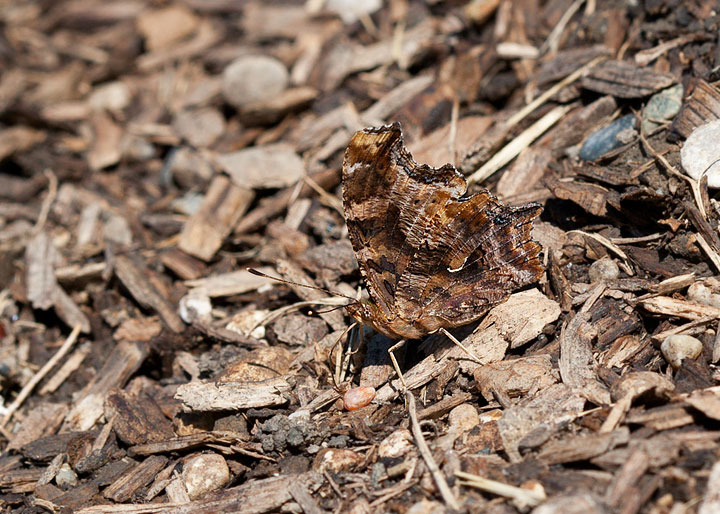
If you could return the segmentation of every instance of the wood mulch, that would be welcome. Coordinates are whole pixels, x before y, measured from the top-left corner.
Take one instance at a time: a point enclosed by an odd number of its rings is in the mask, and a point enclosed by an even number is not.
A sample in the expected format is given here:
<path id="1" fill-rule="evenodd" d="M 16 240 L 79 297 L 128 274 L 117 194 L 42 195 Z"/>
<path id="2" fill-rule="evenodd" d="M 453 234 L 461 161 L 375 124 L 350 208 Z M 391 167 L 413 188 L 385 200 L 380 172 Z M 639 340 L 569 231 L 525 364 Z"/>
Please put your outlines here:
<path id="1" fill-rule="evenodd" d="M 710 1 L 597 2 L 592 0 L 352 1 L 120 0 L 4 1 L 0 26 L 0 500 L 2 512 L 367 513 L 371 512 L 720 513 L 720 335 L 720 207 L 717 190 L 684 174 L 679 151 L 695 128 L 720 117 L 720 10 Z M 405 394 L 385 352 L 393 342 L 368 330 L 343 333 L 353 320 L 342 309 L 344 298 L 251 274 L 247 268 L 354 297 L 363 284 L 345 228 L 339 186 L 343 152 L 355 130 L 399 120 L 415 160 L 435 166 L 452 161 L 468 178 L 471 192 L 486 187 L 511 206 L 538 201 L 545 209 L 534 229 L 546 271 L 538 284 L 517 292 L 477 323 L 452 331 L 479 359 L 478 363 L 438 333 L 407 344 L 398 354 L 410 392 Z M 342 395 L 376 389 L 373 402 L 355 411 L 344 410 Z M 679 108 L 655 112 L 655 99 L 675 94 Z"/>

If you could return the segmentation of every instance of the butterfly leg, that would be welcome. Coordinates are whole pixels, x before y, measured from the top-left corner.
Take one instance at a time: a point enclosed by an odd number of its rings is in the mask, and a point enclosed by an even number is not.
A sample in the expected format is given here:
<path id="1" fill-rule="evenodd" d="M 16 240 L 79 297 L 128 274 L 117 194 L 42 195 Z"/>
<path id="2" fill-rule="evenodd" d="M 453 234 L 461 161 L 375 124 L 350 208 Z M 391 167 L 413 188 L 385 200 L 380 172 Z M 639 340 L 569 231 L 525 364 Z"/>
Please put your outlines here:
<path id="1" fill-rule="evenodd" d="M 483 362 L 471 351 L 456 338 L 448 331 L 444 328 L 440 328 L 439 331 L 441 332 L 460 348 L 474 361 L 479 364 L 483 364 Z"/>
<path id="2" fill-rule="evenodd" d="M 398 342 L 389 348 L 388 351 L 391 360 L 395 370 L 397 374 L 404 389 L 407 389 L 407 386 L 395 356 L 394 351 L 400 348 L 407 342 L 403 339 Z"/>

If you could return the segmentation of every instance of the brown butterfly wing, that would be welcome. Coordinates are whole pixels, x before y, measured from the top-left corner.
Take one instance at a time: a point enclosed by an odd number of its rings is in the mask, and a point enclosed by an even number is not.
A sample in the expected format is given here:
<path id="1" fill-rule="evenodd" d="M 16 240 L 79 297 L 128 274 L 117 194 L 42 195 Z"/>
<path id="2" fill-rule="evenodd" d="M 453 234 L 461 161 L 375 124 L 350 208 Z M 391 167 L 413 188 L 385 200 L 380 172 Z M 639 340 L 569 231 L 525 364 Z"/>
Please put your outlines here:
<path id="1" fill-rule="evenodd" d="M 436 169 L 418 166 L 411 158 L 404 146 L 399 123 L 387 126 L 362 130 L 354 135 L 347 148 L 343 165 L 343 204 L 350 239 L 371 298 L 387 317 L 398 315 L 395 300 L 397 285 L 409 263 L 416 245 L 420 244 L 436 213 L 451 197 L 463 194 L 466 186 L 465 181 L 452 167 Z"/>
<path id="2" fill-rule="evenodd" d="M 465 226 L 450 223 L 444 235 L 448 244 L 446 253 L 429 257 L 427 263 L 420 263 L 422 256 L 417 255 L 417 275 L 413 276 L 416 269 L 406 270 L 407 282 L 414 282 L 414 288 L 405 287 L 403 280 L 398 289 L 403 291 L 410 290 L 411 294 L 399 296 L 396 300 L 399 306 L 403 301 L 409 305 L 418 303 L 413 297 L 422 299 L 413 315 L 426 317 L 431 324 L 435 319 L 438 327 L 425 324 L 430 331 L 441 326 L 448 328 L 465 324 L 477 319 L 494 306 L 506 299 L 512 291 L 538 280 L 543 271 L 539 258 L 540 245 L 532 240 L 530 234 L 532 222 L 541 212 L 541 206 L 533 204 L 518 208 L 508 207 L 499 203 L 486 190 L 472 197 L 479 203 L 486 202 L 487 207 L 476 212 L 474 216 L 465 218 Z M 455 205 L 448 205 L 448 215 L 455 212 Z M 456 217 L 463 220 L 465 210 Z M 434 258 L 438 259 L 435 265 L 429 264 Z M 411 289 L 422 289 L 419 294 Z"/>
<path id="3" fill-rule="evenodd" d="M 430 333 L 441 327 L 454 327 L 470 322 L 507 297 L 511 290 L 537 280 L 542 271 L 538 258 L 540 247 L 530 239 L 531 222 L 541 212 L 538 204 L 515 208 L 504 206 L 487 191 L 465 198 L 466 181 L 450 164 L 436 169 L 415 163 L 403 144 L 399 124 L 357 132 L 348 146 L 343 167 L 343 199 L 350 238 L 372 299 L 381 311 L 385 324 L 397 320 L 398 326 L 415 325 L 413 332 Z"/>

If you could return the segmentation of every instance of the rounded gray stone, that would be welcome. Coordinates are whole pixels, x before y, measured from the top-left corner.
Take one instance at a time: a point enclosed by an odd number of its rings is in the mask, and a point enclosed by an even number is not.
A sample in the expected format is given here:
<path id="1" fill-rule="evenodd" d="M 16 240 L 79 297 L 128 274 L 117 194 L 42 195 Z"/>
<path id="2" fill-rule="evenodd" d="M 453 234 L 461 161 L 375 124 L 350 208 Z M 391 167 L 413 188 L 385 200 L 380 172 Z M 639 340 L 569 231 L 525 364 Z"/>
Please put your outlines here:
<path id="1" fill-rule="evenodd" d="M 588 272 L 591 283 L 604 282 L 611 280 L 617 279 L 619 275 L 619 265 L 613 260 L 607 257 L 595 261 L 590 266 Z"/>
<path id="2" fill-rule="evenodd" d="M 237 108 L 241 108 L 247 105 L 272 99 L 282 92 L 287 88 L 289 80 L 289 73 L 285 66 L 278 60 L 269 56 L 255 55 L 240 56 L 226 67 L 223 73 L 222 91 L 227 102 Z"/>

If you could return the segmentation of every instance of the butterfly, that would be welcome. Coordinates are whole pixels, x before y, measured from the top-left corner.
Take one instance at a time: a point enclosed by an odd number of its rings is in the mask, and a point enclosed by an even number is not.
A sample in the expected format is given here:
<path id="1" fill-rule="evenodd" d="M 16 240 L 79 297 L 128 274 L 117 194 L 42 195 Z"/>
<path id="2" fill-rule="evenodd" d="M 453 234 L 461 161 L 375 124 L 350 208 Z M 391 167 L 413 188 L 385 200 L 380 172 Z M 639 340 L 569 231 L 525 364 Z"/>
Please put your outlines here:
<path id="1" fill-rule="evenodd" d="M 539 258 L 541 247 L 530 236 L 533 221 L 541 214 L 542 207 L 535 203 L 517 207 L 505 206 L 486 189 L 466 197 L 467 181 L 450 163 L 438 168 L 415 162 L 404 144 L 400 123 L 359 130 L 352 138 L 345 153 L 342 174 L 343 205 L 350 240 L 370 297 L 346 306 L 347 311 L 358 321 L 393 339 L 417 339 L 442 329 L 449 329 L 467 324 L 478 319 L 494 306 L 506 300 L 512 291 L 538 280 L 543 271 Z"/>

